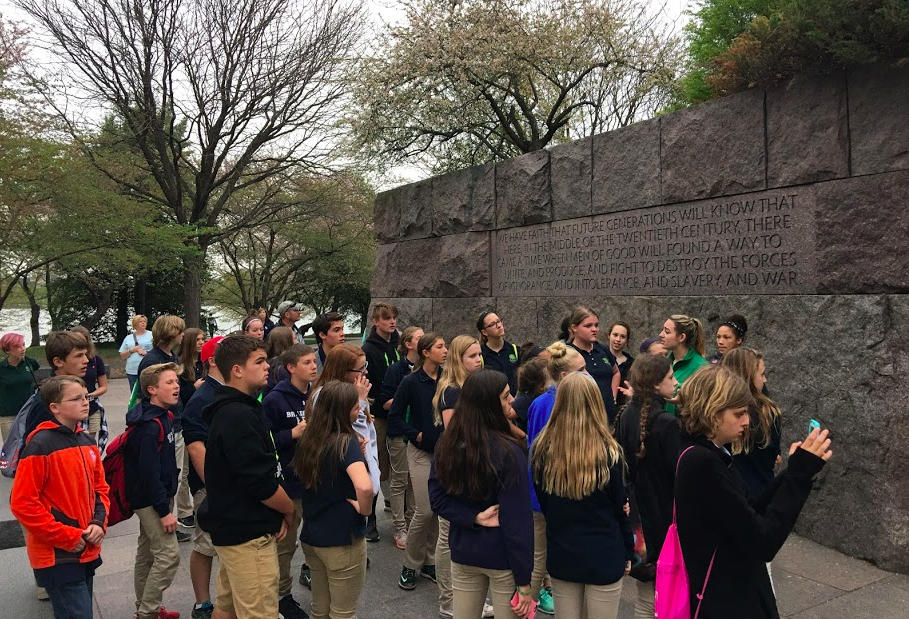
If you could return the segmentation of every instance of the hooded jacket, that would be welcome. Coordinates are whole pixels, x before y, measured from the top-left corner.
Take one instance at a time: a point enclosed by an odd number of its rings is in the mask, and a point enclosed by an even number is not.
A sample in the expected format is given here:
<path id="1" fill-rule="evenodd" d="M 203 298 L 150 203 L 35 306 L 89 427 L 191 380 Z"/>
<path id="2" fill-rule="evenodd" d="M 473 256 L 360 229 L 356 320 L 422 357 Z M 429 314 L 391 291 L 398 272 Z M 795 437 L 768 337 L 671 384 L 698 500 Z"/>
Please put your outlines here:
<path id="1" fill-rule="evenodd" d="M 168 353 L 155 345 L 147 354 L 142 357 L 139 366 L 138 374 L 141 374 L 143 370 L 152 365 L 167 363 L 173 363 L 177 365 L 181 365 L 178 356 L 172 352 Z M 182 417 L 184 404 L 182 398 L 173 406 L 169 408 L 174 417 L 173 424 L 174 432 L 182 432 Z"/>
<path id="2" fill-rule="evenodd" d="M 154 405 L 147 400 L 142 400 L 126 414 L 126 427 L 136 426 L 128 439 L 125 455 L 126 493 L 133 510 L 152 506 L 160 517 L 164 517 L 170 513 L 170 499 L 175 496 L 178 484 L 179 470 L 176 463 L 173 421 L 167 410 Z M 162 426 L 164 431 L 164 442 L 159 443 Z M 156 417 L 161 425 L 155 422 Z"/>
<path id="3" fill-rule="evenodd" d="M 397 390 L 388 416 L 389 436 L 404 436 L 416 447 L 431 454 L 434 453 L 435 446 L 443 430 L 443 426 L 435 424 L 435 414 L 432 401 L 435 394 L 438 379 L 441 375 L 441 366 L 435 378 L 429 376 L 422 367 L 404 378 Z M 422 432 L 422 440 L 417 442 L 416 438 Z"/>
<path id="4" fill-rule="evenodd" d="M 374 401 L 379 398 L 386 371 L 395 363 L 401 359 L 398 350 L 400 337 L 397 331 L 393 332 L 388 342 L 378 334 L 374 326 L 362 347 L 368 363 L 367 372 L 371 387 L 368 395 L 369 399 Z M 377 406 L 372 412 L 377 418 L 387 418 L 388 412 Z"/>
<path id="5" fill-rule="evenodd" d="M 271 432 L 278 454 L 284 480 L 282 484 L 286 492 L 291 499 L 299 499 L 302 495 L 302 487 L 298 478 L 291 468 L 290 463 L 295 453 L 296 441 L 292 436 L 292 430 L 304 419 L 309 393 L 302 393 L 287 378 L 278 382 L 276 386 L 266 395 L 262 402 L 262 407 L 265 418 Z"/>
<path id="6" fill-rule="evenodd" d="M 389 410 L 384 408 L 386 402 L 393 399 L 400 384 L 406 376 L 413 372 L 413 364 L 406 357 L 402 357 L 399 361 L 391 365 L 387 370 L 384 377 L 379 395 L 375 400 L 375 408 L 381 408 L 387 412 Z M 388 436 L 398 436 L 391 433 L 391 428 L 389 425 Z"/>
<path id="7" fill-rule="evenodd" d="M 258 401 L 253 397 L 227 385 L 217 386 L 212 402 L 203 411 L 203 419 L 209 426 L 205 460 L 205 472 L 207 496 L 197 514 L 201 528 L 209 533 L 215 546 L 234 546 L 279 531 L 283 515 L 262 503 L 276 493 L 283 476 L 275 445 Z"/>
<path id="8" fill-rule="evenodd" d="M 77 426 L 75 431 L 54 421 L 41 423 L 28 437 L 22 452 L 10 499 L 10 508 L 15 517 L 26 528 L 26 545 L 31 567 L 36 570 L 70 564 L 85 564 L 99 561 L 101 546 L 89 544 L 79 553 L 71 552 L 81 538 L 83 530 L 92 523 L 105 529 L 109 505 L 109 487 L 106 481 L 98 449 L 92 437 Z"/>

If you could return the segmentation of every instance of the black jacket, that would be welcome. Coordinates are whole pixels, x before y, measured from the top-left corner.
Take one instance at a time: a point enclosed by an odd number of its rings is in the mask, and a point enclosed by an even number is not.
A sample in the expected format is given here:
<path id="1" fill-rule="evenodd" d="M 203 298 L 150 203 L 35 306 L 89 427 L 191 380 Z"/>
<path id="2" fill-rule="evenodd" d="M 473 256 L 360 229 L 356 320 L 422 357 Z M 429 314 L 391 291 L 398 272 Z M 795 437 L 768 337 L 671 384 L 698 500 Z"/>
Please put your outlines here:
<path id="1" fill-rule="evenodd" d="M 374 404 L 374 409 L 384 408 L 385 403 L 394 399 L 397 390 L 400 384 L 406 376 L 412 373 L 413 365 L 405 356 L 397 362 L 391 365 L 386 371 L 379 395 Z M 389 436 L 397 436 L 390 434 L 390 427 L 389 430 Z"/>
<path id="2" fill-rule="evenodd" d="M 217 387 L 222 384 L 210 375 L 205 377 L 203 382 L 190 398 L 185 407 L 183 419 L 183 436 L 186 447 L 195 442 L 206 443 L 209 431 L 208 424 L 202 419 L 202 410 L 211 403 L 214 398 Z M 188 479 L 190 490 L 192 494 L 205 487 L 190 458 L 190 466 L 188 474 Z"/>
<path id="3" fill-rule="evenodd" d="M 395 363 L 401 359 L 398 350 L 400 337 L 397 331 L 393 332 L 390 341 L 386 341 L 377 334 L 374 326 L 362 347 L 368 363 L 367 376 L 372 385 L 368 395 L 370 399 L 375 400 L 379 398 L 386 371 Z M 371 410 L 373 415 L 379 418 L 386 418 L 388 413 L 380 407 L 375 407 Z"/>
<path id="4" fill-rule="evenodd" d="M 203 420 L 210 426 L 206 446 L 205 469 L 207 497 L 198 511 L 200 526 L 211 535 L 213 544 L 217 546 L 237 545 L 280 530 L 282 514 L 261 503 L 277 493 L 282 476 L 274 444 L 257 399 L 226 385 L 216 387 L 214 401 L 203 410 Z"/>
<path id="5" fill-rule="evenodd" d="M 436 378 L 432 378 L 422 368 L 405 377 L 398 388 L 388 418 L 388 436 L 404 436 L 416 447 L 431 454 L 434 453 L 436 443 L 444 427 L 435 425 L 435 416 L 432 401 L 435 394 L 438 379 L 443 369 L 439 368 Z M 415 440 L 421 431 L 423 435 L 420 443 Z"/>
<path id="6" fill-rule="evenodd" d="M 669 527 L 672 521 L 672 512 L 676 466 L 679 453 L 680 429 L 678 420 L 664 410 L 665 401 L 661 398 L 653 398 L 648 414 L 645 444 L 645 456 L 642 460 L 637 457 L 640 446 L 640 404 L 633 401 L 624 409 L 619 421 L 618 438 L 623 450 L 627 466 L 626 488 L 629 494 L 634 496 L 640 518 L 647 549 L 647 563 L 655 563 L 658 558 Z"/>
<path id="7" fill-rule="evenodd" d="M 143 370 L 152 365 L 166 363 L 172 363 L 180 365 L 178 356 L 172 353 L 168 353 L 155 346 L 141 359 L 138 372 L 140 376 Z M 181 385 L 181 400 L 176 403 L 170 410 L 174 417 L 173 427 L 175 432 L 182 432 L 182 423 L 183 403 L 182 399 L 183 393 L 183 388 Z"/>
<path id="8" fill-rule="evenodd" d="M 762 447 L 765 437 L 760 424 L 757 411 L 752 408 L 750 412 L 750 425 L 753 441 L 753 446 L 750 452 L 733 455 L 733 467 L 737 470 L 749 491 L 750 496 L 755 497 L 760 496 L 773 483 L 776 459 L 781 453 L 781 442 L 782 428 L 781 417 L 777 417 L 771 427 L 770 440 L 766 447 Z"/>
<path id="9" fill-rule="evenodd" d="M 126 427 L 137 426 L 130 433 L 124 458 L 127 496 L 133 509 L 152 506 L 161 518 L 170 512 L 170 499 L 175 496 L 177 490 L 179 471 L 176 461 L 173 424 L 168 411 L 153 405 L 148 400 L 142 400 L 126 414 Z M 159 442 L 163 427 L 163 442 Z"/>
<path id="10" fill-rule="evenodd" d="M 755 501 L 748 500 L 744 483 L 731 465 L 732 456 L 705 438 L 683 435 L 681 448 L 695 446 L 681 457 L 676 482 L 677 525 L 690 586 L 692 614 L 697 606 L 697 596 L 701 591 L 712 554 L 717 552 L 699 615 L 699 619 L 778 619 L 779 615 L 765 564 L 773 559 L 786 540 L 812 488 L 812 478 L 823 468 L 824 460 L 800 449 L 790 458 L 788 468 L 775 478 L 767 492 Z"/>
<path id="11" fill-rule="evenodd" d="M 302 497 L 302 487 L 299 480 L 290 467 L 290 463 L 294 455 L 297 443 L 290 432 L 305 418 L 305 413 L 309 392 L 305 393 L 300 392 L 289 380 L 281 380 L 263 399 L 262 404 L 263 411 L 277 449 L 284 479 L 282 485 L 291 499 L 296 499 Z"/>

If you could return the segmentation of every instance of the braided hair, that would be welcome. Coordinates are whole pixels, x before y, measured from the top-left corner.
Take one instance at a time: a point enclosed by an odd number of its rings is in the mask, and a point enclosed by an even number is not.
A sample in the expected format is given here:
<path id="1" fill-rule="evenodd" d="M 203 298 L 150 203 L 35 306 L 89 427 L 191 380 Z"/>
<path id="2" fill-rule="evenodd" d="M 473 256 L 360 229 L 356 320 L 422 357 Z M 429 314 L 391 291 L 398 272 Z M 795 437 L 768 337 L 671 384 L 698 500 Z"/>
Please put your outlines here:
<path id="1" fill-rule="evenodd" d="M 640 432 L 638 458 L 644 458 L 646 454 L 645 441 L 647 437 L 648 420 L 651 410 L 653 399 L 658 396 L 655 388 L 667 375 L 671 370 L 671 365 L 667 357 L 660 355 L 645 355 L 633 362 L 630 372 L 629 381 L 634 391 L 630 402 L 640 406 Z"/>

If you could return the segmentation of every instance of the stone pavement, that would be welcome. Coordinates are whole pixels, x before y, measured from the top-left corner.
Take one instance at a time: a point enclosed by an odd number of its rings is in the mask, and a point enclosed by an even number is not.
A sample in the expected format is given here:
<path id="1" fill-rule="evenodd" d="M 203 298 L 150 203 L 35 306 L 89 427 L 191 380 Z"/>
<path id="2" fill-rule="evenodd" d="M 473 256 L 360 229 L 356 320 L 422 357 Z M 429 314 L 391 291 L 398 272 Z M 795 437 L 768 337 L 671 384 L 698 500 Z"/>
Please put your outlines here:
<path id="1" fill-rule="evenodd" d="M 868 563 L 843 555 L 793 534 L 773 563 L 773 576 L 782 617 L 797 619 L 907 619 L 909 613 L 909 576 L 885 572 Z M 380 543 L 368 545 L 371 565 L 360 603 L 360 616 L 366 619 L 408 619 L 437 617 L 437 589 L 431 582 L 421 579 L 415 591 L 405 592 L 395 585 L 401 568 L 402 553 L 393 545 L 389 514 L 379 514 Z M 103 545 L 104 564 L 95 577 L 96 619 L 130 619 L 134 612 L 132 573 L 138 527 L 137 521 L 133 519 L 110 529 Z M 0 550 L 0 619 L 51 619 L 52 611 L 49 603 L 37 601 L 33 594 L 33 579 L 24 547 Z M 164 606 L 180 612 L 188 619 L 193 598 L 188 569 L 190 544 L 181 544 L 181 566 L 173 585 L 165 594 Z M 103 399 L 113 435 L 123 430 L 125 405 L 128 398 L 126 380 L 112 380 L 109 392 Z M 626 579 L 619 619 L 631 619 L 633 614 L 634 583 Z M 10 480 L 0 477 L 0 521 L 12 519 L 8 507 Z M 295 582 L 294 595 L 307 610 L 310 602 L 309 591 Z M 298 552 L 293 567 L 296 574 L 302 561 Z"/>

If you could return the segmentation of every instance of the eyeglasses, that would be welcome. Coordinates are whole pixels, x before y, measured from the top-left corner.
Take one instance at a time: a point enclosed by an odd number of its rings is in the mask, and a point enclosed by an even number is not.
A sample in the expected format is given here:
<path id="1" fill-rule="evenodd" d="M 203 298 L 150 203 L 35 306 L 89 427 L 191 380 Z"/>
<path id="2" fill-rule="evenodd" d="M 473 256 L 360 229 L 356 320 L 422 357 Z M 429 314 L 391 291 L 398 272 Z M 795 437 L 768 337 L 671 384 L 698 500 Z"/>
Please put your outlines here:
<path id="1" fill-rule="evenodd" d="M 484 329 L 487 329 L 502 325 L 503 323 L 502 319 L 498 319 L 484 326 Z"/>
<path id="2" fill-rule="evenodd" d="M 368 364 L 368 360 L 361 369 L 352 369 L 348 370 L 348 371 L 356 373 L 364 374 L 367 372 Z"/>
<path id="3" fill-rule="evenodd" d="M 72 398 L 62 400 L 62 402 L 71 402 L 75 403 L 84 402 L 88 402 L 91 400 L 87 394 Z"/>

